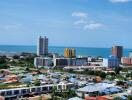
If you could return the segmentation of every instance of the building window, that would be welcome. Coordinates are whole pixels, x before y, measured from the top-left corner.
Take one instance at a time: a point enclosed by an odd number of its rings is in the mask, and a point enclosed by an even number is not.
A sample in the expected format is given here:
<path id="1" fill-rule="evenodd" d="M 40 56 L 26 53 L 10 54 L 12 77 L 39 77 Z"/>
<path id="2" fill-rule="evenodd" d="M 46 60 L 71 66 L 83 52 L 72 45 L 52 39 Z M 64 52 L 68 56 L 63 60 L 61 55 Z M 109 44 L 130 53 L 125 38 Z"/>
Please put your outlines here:
<path id="1" fill-rule="evenodd" d="M 47 91 L 48 89 L 48 87 L 42 87 L 42 91 Z"/>
<path id="2" fill-rule="evenodd" d="M 5 92 L 1 92 L 1 96 L 5 96 Z"/>
<path id="3" fill-rule="evenodd" d="M 11 95 L 13 93 L 11 91 L 7 91 L 7 95 Z"/>
<path id="4" fill-rule="evenodd" d="M 19 90 L 15 90 L 14 93 L 15 95 L 19 94 Z"/>
<path id="5" fill-rule="evenodd" d="M 34 92 L 35 92 L 35 88 L 32 88 L 31 91 Z"/>
<path id="6" fill-rule="evenodd" d="M 27 89 L 27 93 L 30 93 L 30 89 Z"/>
<path id="7" fill-rule="evenodd" d="M 41 88 L 37 88 L 37 92 L 40 92 L 41 90 Z"/>
<path id="8" fill-rule="evenodd" d="M 26 89 L 23 89 L 22 92 L 24 95 L 26 93 Z"/>
<path id="9" fill-rule="evenodd" d="M 52 90 L 54 88 L 50 86 L 49 89 L 50 90 Z"/>

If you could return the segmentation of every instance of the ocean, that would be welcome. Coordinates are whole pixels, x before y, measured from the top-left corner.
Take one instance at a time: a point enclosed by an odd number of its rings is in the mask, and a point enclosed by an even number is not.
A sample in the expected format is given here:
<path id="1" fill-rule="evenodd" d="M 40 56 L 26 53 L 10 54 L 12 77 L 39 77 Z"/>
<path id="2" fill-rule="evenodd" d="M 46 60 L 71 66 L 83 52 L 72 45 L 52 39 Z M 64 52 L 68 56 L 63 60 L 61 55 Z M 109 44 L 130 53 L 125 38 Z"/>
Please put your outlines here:
<path id="1" fill-rule="evenodd" d="M 111 48 L 102 48 L 86 47 L 73 47 L 76 49 L 76 53 L 77 55 L 86 56 L 92 56 L 97 57 L 95 56 L 109 57 L 107 56 L 111 55 Z M 37 46 L 29 46 L 13 45 L 0 45 L 0 54 L 12 54 L 16 53 L 27 52 L 36 53 L 37 48 L 35 47 Z M 67 47 L 65 47 L 49 46 L 49 52 L 56 53 L 57 53 L 61 55 L 63 55 L 64 51 L 64 49 Z M 125 56 L 129 56 L 129 52 L 132 51 L 132 49 L 124 49 L 123 51 L 123 55 Z"/>

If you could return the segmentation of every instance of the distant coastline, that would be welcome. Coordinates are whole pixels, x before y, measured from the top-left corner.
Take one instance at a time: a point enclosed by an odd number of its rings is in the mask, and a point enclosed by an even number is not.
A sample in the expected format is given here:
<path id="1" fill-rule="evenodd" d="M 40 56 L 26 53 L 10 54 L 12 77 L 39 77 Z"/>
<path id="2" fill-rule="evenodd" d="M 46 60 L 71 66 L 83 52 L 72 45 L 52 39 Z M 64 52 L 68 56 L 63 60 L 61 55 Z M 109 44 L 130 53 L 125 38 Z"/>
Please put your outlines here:
<path id="1" fill-rule="evenodd" d="M 70 48 L 75 48 L 77 53 L 77 55 L 88 56 L 97 56 L 108 57 L 111 53 L 111 48 L 107 48 L 95 47 L 72 47 Z M 0 45 L 0 53 L 1 55 L 12 54 L 18 54 L 22 52 L 36 53 L 36 48 L 37 50 L 36 46 L 32 46 L 16 45 Z M 60 53 L 58 54 L 63 55 L 63 52 L 66 47 L 67 46 L 49 46 L 49 52 L 56 53 Z M 132 51 L 132 49 L 126 49 L 125 47 L 124 52 L 124 56 L 128 56 L 129 52 Z"/>

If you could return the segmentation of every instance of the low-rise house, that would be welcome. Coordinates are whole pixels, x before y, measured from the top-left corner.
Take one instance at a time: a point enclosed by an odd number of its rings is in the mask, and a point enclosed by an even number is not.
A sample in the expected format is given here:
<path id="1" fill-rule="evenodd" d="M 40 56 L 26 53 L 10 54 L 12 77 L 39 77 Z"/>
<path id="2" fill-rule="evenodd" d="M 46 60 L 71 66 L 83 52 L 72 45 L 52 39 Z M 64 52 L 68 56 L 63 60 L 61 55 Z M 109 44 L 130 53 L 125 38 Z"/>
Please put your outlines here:
<path id="1" fill-rule="evenodd" d="M 91 96 L 97 94 L 95 95 L 99 95 L 99 92 L 111 87 L 114 87 L 113 84 L 103 83 L 98 83 L 94 84 L 90 84 L 82 88 L 79 88 L 76 93 L 77 93 L 78 96 L 82 97 L 84 94 L 84 98 L 86 96 Z"/>
<path id="2" fill-rule="evenodd" d="M 132 95 L 132 87 L 130 87 L 127 89 L 127 93 L 130 95 Z"/>

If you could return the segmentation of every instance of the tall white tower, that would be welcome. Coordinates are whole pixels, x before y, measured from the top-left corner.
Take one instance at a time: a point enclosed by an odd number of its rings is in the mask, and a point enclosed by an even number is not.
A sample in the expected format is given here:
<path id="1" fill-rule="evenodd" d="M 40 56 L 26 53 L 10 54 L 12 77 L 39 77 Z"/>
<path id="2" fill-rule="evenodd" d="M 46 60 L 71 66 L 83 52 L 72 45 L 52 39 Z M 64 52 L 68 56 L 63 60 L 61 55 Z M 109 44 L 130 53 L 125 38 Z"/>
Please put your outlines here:
<path id="1" fill-rule="evenodd" d="M 48 55 L 48 39 L 45 35 L 45 37 L 41 37 L 41 35 L 38 40 L 37 49 L 37 55 L 40 56 L 44 56 Z"/>

